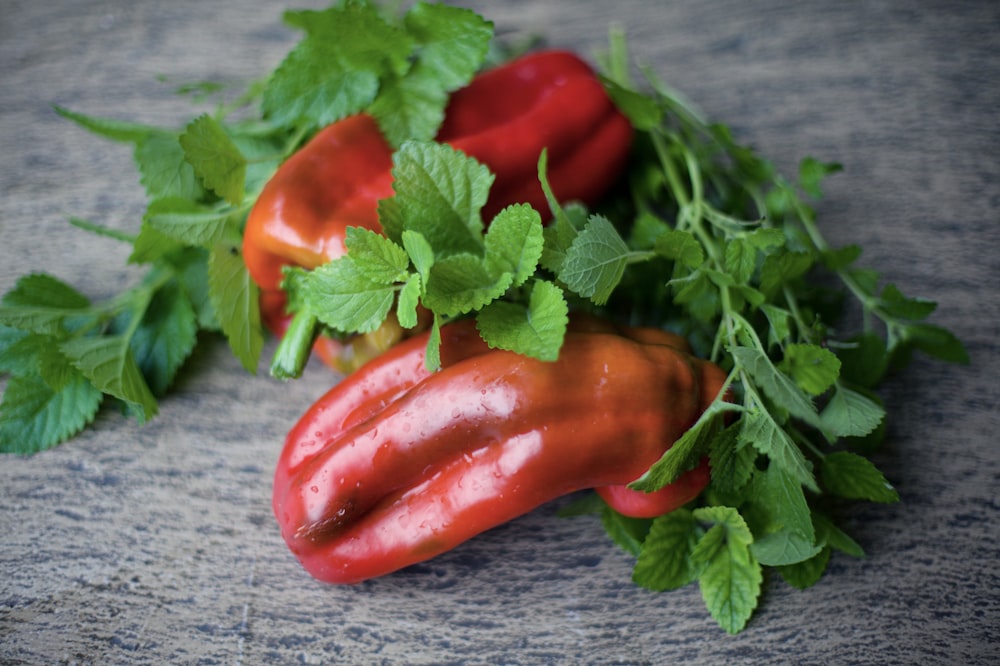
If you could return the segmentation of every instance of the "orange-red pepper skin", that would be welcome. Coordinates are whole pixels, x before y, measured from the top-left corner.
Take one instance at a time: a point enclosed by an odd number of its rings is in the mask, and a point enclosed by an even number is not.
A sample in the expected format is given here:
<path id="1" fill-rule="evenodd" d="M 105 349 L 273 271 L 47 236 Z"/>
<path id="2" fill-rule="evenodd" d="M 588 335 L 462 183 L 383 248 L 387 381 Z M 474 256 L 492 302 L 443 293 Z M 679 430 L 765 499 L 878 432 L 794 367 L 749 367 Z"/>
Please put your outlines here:
<path id="1" fill-rule="evenodd" d="M 523 514 L 556 497 L 585 488 L 623 485 L 639 477 L 697 418 L 707 405 L 703 396 L 718 392 L 725 378 L 721 370 L 672 346 L 637 341 L 615 333 L 589 330 L 568 332 L 558 362 L 543 362 L 498 349 L 472 353 L 400 391 L 379 389 L 371 403 L 358 399 L 359 391 L 348 387 L 343 398 L 352 407 L 340 409 L 357 415 L 336 417 L 343 430 L 313 430 L 323 412 L 308 412 L 290 435 L 285 447 L 302 452 L 301 435 L 308 439 L 308 455 L 282 455 L 275 483 L 274 510 L 287 544 L 313 576 L 332 583 L 351 583 L 388 573 L 439 554 L 484 531 Z M 383 356 L 354 375 L 358 382 L 370 371 L 380 372 Z M 338 410 L 336 386 L 326 406 Z"/>
<path id="2" fill-rule="evenodd" d="M 526 202 L 544 212 L 548 206 L 537 178 L 537 164 L 543 149 L 548 151 L 549 181 L 556 199 L 594 204 L 610 189 L 622 171 L 631 146 L 632 128 L 628 120 L 614 105 L 590 66 L 570 51 L 551 50 L 532 53 L 478 75 L 470 84 L 452 94 L 437 138 L 488 166 L 496 177 L 483 213 L 486 222 L 507 205 Z M 286 161 L 264 187 L 248 217 L 244 232 L 243 255 L 249 274 L 262 291 L 262 316 L 271 331 L 281 336 L 286 324 L 285 298 L 280 289 L 283 265 L 311 268 L 344 255 L 346 228 L 356 225 L 380 232 L 377 201 L 392 196 L 392 151 L 372 117 L 360 113 L 326 126 Z M 317 351 L 334 367 L 343 352 L 339 343 L 327 340 Z M 394 344 L 402 335 L 385 337 Z M 340 370 L 354 370 L 356 363 Z"/>

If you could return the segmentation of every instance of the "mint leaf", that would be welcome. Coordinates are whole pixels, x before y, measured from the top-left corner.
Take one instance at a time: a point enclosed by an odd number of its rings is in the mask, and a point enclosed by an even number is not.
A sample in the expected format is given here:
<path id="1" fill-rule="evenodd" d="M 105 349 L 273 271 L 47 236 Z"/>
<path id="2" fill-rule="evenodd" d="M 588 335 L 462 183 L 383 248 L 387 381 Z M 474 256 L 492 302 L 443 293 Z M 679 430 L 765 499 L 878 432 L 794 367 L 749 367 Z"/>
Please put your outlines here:
<path id="1" fill-rule="evenodd" d="M 147 125 L 132 122 L 91 116 L 70 110 L 60 106 L 53 106 L 54 111 L 61 116 L 74 122 L 85 129 L 97 135 L 114 141 L 130 143 L 138 143 L 150 135 L 162 132 L 158 129 Z"/>
<path id="2" fill-rule="evenodd" d="M 394 286 L 383 281 L 372 279 L 350 254 L 325 264 L 307 274 L 301 286 L 301 297 L 309 304 L 309 308 L 319 320 L 332 328 L 347 333 L 366 333 L 376 330 L 385 320 L 394 302 L 396 291 Z"/>
<path id="3" fill-rule="evenodd" d="M 819 421 L 816 407 L 809 397 L 799 388 L 793 380 L 776 368 L 768 357 L 758 348 L 735 346 L 728 350 L 738 365 L 746 370 L 757 384 L 771 400 L 794 416 L 812 425 L 818 425 Z"/>
<path id="4" fill-rule="evenodd" d="M 208 247 L 222 240 L 229 234 L 237 234 L 237 229 L 233 210 L 228 208 L 219 209 L 205 206 L 190 200 L 177 197 L 168 197 L 154 200 L 148 205 L 144 218 L 144 222 L 160 233 L 182 244 Z M 157 239 L 153 237 L 152 242 L 156 245 Z"/>
<path id="5" fill-rule="evenodd" d="M 654 519 L 640 551 L 632 576 L 634 582 L 650 590 L 659 591 L 678 589 L 695 580 L 696 574 L 691 557 L 701 533 L 692 513 L 685 509 L 678 509 Z"/>
<path id="6" fill-rule="evenodd" d="M 726 244 L 724 262 L 727 271 L 737 283 L 747 283 L 756 269 L 758 250 L 747 237 L 736 237 Z"/>
<path id="7" fill-rule="evenodd" d="M 822 484 L 830 493 L 851 499 L 859 499 L 885 503 L 891 503 L 899 501 L 898 493 L 888 482 L 871 461 L 859 455 L 844 451 L 828 454 L 823 460 L 820 468 Z"/>
<path id="8" fill-rule="evenodd" d="M 758 470 L 753 477 L 750 499 L 766 517 L 768 523 L 762 527 L 769 532 L 783 529 L 802 537 L 803 541 L 811 547 L 815 539 L 815 531 L 812 521 L 810 509 L 799 480 L 777 465 L 770 465 L 765 471 Z"/>
<path id="9" fill-rule="evenodd" d="M 204 183 L 206 187 L 233 205 L 239 204 L 243 201 L 247 166 L 247 160 L 229 137 L 220 123 L 209 115 L 202 115 L 189 123 L 178 139 L 187 160 Z"/>
<path id="10" fill-rule="evenodd" d="M 103 395 L 80 372 L 74 372 L 71 377 L 58 388 L 54 388 L 38 375 L 16 375 L 9 378 L 0 403 L 0 453 L 31 454 L 54 446 L 77 434 L 92 421 L 100 405 Z"/>
<path id="11" fill-rule="evenodd" d="M 746 442 L 739 438 L 740 431 L 739 424 L 727 426 L 710 441 L 710 465 L 713 486 L 717 488 L 724 493 L 734 493 L 740 490 L 748 483 L 755 468 L 754 464 L 758 454 L 756 450 Z"/>
<path id="12" fill-rule="evenodd" d="M 802 390 L 811 395 L 820 395 L 829 389 L 838 380 L 840 369 L 840 361 L 831 351 L 817 345 L 797 343 L 785 346 L 784 355 L 780 367 L 781 371 L 791 376 Z"/>
<path id="13" fill-rule="evenodd" d="M 602 216 L 595 215 L 590 217 L 586 226 L 573 240 L 561 265 L 558 276 L 572 291 L 591 300 L 598 305 L 606 303 L 612 292 L 622 279 L 630 252 L 628 246 L 608 219 Z"/>
<path id="14" fill-rule="evenodd" d="M 823 549 L 796 531 L 786 528 L 758 537 L 752 545 L 751 550 L 756 559 L 764 566 L 783 566 L 797 564 L 809 560 L 819 554 Z"/>
<path id="15" fill-rule="evenodd" d="M 413 142 L 407 142 L 395 153 L 393 170 L 395 197 L 402 223 L 400 231 L 408 230 L 420 233 L 434 249 L 437 257 L 461 253 L 481 254 L 482 250 L 484 224 L 480 216 L 480 210 L 486 202 L 494 178 L 487 167 L 444 144 Z"/>
<path id="16" fill-rule="evenodd" d="M 32 273 L 19 278 L 12 289 L 3 296 L 2 304 L 6 306 L 16 306 L 72 310 L 84 309 L 90 306 L 90 300 L 72 287 L 54 276 L 44 273 Z"/>
<path id="17" fill-rule="evenodd" d="M 434 138 L 443 120 L 448 93 L 466 84 L 484 61 L 492 35 L 492 25 L 470 10 L 438 4 L 418 2 L 408 11 L 404 19 L 404 27 L 416 44 L 413 67 L 402 76 L 389 76 L 382 79 L 380 90 L 369 111 L 376 119 L 390 144 L 397 147 L 409 139 L 429 141 Z"/>
<path id="18" fill-rule="evenodd" d="M 62 343 L 60 349 L 70 360 L 73 365 L 99 390 L 125 402 L 140 423 L 145 423 L 159 411 L 156 401 L 140 371 L 129 346 L 129 340 L 126 336 L 113 335 L 111 336 L 73 338 Z"/>
<path id="19" fill-rule="evenodd" d="M 542 222 L 539 213 L 527 204 L 516 204 L 503 209 L 492 221 L 484 239 L 485 259 L 490 271 L 495 274 L 509 273 L 513 276 L 511 286 L 518 287 L 535 274 L 544 243 Z"/>
<path id="20" fill-rule="evenodd" d="M 417 63 L 413 69 L 431 72 L 443 90 L 451 92 L 467 84 L 483 64 L 493 36 L 493 24 L 469 9 L 425 2 L 418 2 L 406 13 L 404 23 L 406 30 L 418 45 Z"/>
<path id="21" fill-rule="evenodd" d="M 409 75 L 399 78 L 391 78 L 382 82 L 378 95 L 367 110 L 375 119 L 390 146 L 399 146 L 407 140 L 431 141 L 444 120 L 444 110 L 448 99 L 448 95 L 433 74 L 414 70 Z"/>
<path id="22" fill-rule="evenodd" d="M 836 437 L 859 437 L 867 435 L 875 430 L 885 418 L 885 409 L 873 400 L 859 392 L 838 385 L 830 400 L 821 413 L 820 418 L 823 430 Z"/>
<path id="23" fill-rule="evenodd" d="M 782 578 L 790 585 L 801 590 L 812 586 L 821 578 L 827 567 L 833 550 L 828 547 L 822 547 L 814 556 L 791 564 L 778 566 L 777 569 Z"/>
<path id="24" fill-rule="evenodd" d="M 175 197 L 196 201 L 202 199 L 203 189 L 192 166 L 187 160 L 177 134 L 161 131 L 144 137 L 135 145 L 134 158 L 140 173 L 140 181 L 150 199 L 155 199 Z"/>
<path id="25" fill-rule="evenodd" d="M 881 382 L 888 368 L 889 362 L 885 340 L 877 334 L 868 332 L 856 335 L 840 345 L 835 351 L 841 362 L 841 375 L 847 382 L 866 388 L 873 388 Z"/>
<path id="26" fill-rule="evenodd" d="M 509 350 L 545 361 L 555 361 L 558 357 L 568 323 L 568 306 L 559 287 L 547 281 L 539 280 L 532 285 L 528 306 L 504 301 L 495 301 L 485 306 L 476 317 L 477 327 L 481 335 L 490 347 Z"/>
<path id="27" fill-rule="evenodd" d="M 348 227 L 346 231 L 345 243 L 355 267 L 360 275 L 373 282 L 387 285 L 407 280 L 410 261 L 406 250 L 382 235 L 371 230 L 359 227 Z"/>
<path id="28" fill-rule="evenodd" d="M 630 488 L 647 492 L 656 491 L 675 481 L 682 473 L 694 467 L 709 449 L 712 441 L 719 433 L 721 424 L 720 414 L 724 408 L 719 403 L 714 403 L 703 412 L 696 423 L 687 430 L 639 479 L 629 484 Z"/>
<path id="29" fill-rule="evenodd" d="M 657 254 L 689 268 L 698 268 L 703 264 L 705 259 L 703 247 L 693 234 L 685 230 L 669 229 L 656 238 L 654 248 Z"/>
<path id="30" fill-rule="evenodd" d="M 131 339 L 131 349 L 138 365 L 154 396 L 163 396 L 172 383 L 177 372 L 196 346 L 198 325 L 195 312 L 186 294 L 177 281 L 173 280 L 160 287 L 152 297 Z"/>
<path id="31" fill-rule="evenodd" d="M 728 507 L 705 507 L 694 510 L 696 520 L 714 523 L 713 527 L 700 538 L 692 557 L 703 563 L 698 574 L 698 580 L 703 599 L 709 612 L 722 628 L 732 635 L 741 631 L 756 607 L 761 592 L 762 574 L 761 567 L 750 549 L 753 538 L 743 519 L 735 509 Z"/>
<path id="32" fill-rule="evenodd" d="M 455 254 L 438 259 L 430 269 L 424 296 L 424 304 L 433 311 L 447 317 L 457 316 L 481 309 L 487 304 L 503 295 L 511 285 L 513 276 L 509 273 L 493 274 L 480 257 L 470 254 Z"/>
<path id="33" fill-rule="evenodd" d="M 768 456 L 772 462 L 789 474 L 800 483 L 811 490 L 819 491 L 812 470 L 812 465 L 786 431 L 777 424 L 769 413 L 760 409 L 750 409 L 742 414 L 739 422 L 740 430 L 739 438 L 742 443 L 751 445 L 759 452 Z"/>
<path id="34" fill-rule="evenodd" d="M 411 274 L 404 284 L 399 293 L 397 304 L 397 319 L 400 325 L 405 329 L 411 329 L 417 326 L 419 322 L 417 310 L 422 289 L 422 281 L 419 274 Z"/>
<path id="35" fill-rule="evenodd" d="M 247 371 L 255 375 L 264 341 L 260 313 L 259 290 L 250 277 L 237 247 L 226 244 L 219 244 L 212 248 L 208 261 L 208 275 L 209 297 L 218 318 L 218 322 L 228 341 L 231 350 Z"/>
<path id="36" fill-rule="evenodd" d="M 903 327 L 901 338 L 903 342 L 912 345 L 930 356 L 949 362 L 964 364 L 968 364 L 971 360 L 963 344 L 953 333 L 942 327 L 930 324 L 915 324 Z"/>
<path id="37" fill-rule="evenodd" d="M 320 11 L 308 10 L 284 13 L 288 25 L 305 30 L 306 36 L 292 50 L 273 73 L 263 94 L 262 106 L 263 114 L 276 124 L 288 127 L 298 126 L 319 127 L 363 110 L 376 98 L 382 76 L 401 75 L 409 68 L 408 59 L 413 51 L 413 41 L 403 30 L 386 22 L 378 9 L 370 3 L 354 1 Z"/>
<path id="38" fill-rule="evenodd" d="M 423 236 L 419 233 L 407 230 L 402 232 L 401 237 L 401 241 L 415 269 L 425 284 L 429 278 L 430 270 L 433 265 L 435 257 L 434 250 Z"/>

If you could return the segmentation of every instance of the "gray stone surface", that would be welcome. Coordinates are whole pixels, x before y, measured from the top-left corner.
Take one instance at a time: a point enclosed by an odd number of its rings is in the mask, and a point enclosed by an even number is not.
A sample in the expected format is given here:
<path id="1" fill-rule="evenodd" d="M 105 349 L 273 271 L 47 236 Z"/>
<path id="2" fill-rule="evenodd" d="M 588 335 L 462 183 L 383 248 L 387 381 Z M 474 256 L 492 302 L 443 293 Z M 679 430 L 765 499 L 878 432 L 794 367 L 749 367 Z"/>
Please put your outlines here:
<path id="1" fill-rule="evenodd" d="M 156 419 L 142 428 L 112 412 L 102 412 L 94 428 L 59 448 L 28 458 L 0 459 L 0 663 L 7 664 L 655 664 L 991 664 L 1000 661 L 998 433 L 1000 305 L 995 289 L 1000 267 L 1000 5 L 992 2 L 682 2 L 514 0 L 472 3 L 507 33 L 545 33 L 552 43 L 591 52 L 602 47 L 612 20 L 627 28 L 636 53 L 668 81 L 790 173 L 804 154 L 844 164 L 845 172 L 831 179 L 819 209 L 822 228 L 834 244 L 857 242 L 865 248 L 864 259 L 903 289 L 941 302 L 934 319 L 965 339 L 974 363 L 958 368 L 921 358 L 885 387 L 891 417 L 889 443 L 878 462 L 903 496 L 900 505 L 857 507 L 847 527 L 870 554 L 864 561 L 836 556 L 825 579 L 805 593 L 769 579 L 761 609 L 743 634 L 730 638 L 712 624 L 694 587 L 657 596 L 629 584 L 630 560 L 609 543 L 594 520 L 560 520 L 548 506 L 421 566 L 353 587 L 329 587 L 311 580 L 287 553 L 269 511 L 270 476 L 285 430 L 332 379 L 318 366 L 289 386 L 244 373 L 221 344 L 201 350 Z M 125 262 L 127 249 L 68 227 L 70 214 L 134 232 L 145 206 L 127 147 L 98 140 L 52 113 L 54 103 L 90 114 L 174 125 L 192 117 L 190 103 L 172 93 L 177 84 L 206 79 L 242 84 L 274 67 L 296 36 L 280 24 L 280 3 L 250 1 L 5 0 L 0 24 L 0 292 L 33 269 L 51 271 L 93 297 L 107 296 L 138 276 Z"/>

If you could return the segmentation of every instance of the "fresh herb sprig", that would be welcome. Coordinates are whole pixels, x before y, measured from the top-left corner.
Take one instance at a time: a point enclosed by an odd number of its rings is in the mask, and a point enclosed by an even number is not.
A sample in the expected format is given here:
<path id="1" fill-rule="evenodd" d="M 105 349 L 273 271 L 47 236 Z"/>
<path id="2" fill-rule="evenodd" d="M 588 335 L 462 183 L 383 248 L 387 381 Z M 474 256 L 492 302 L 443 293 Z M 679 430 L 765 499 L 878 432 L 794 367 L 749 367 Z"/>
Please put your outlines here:
<path id="1" fill-rule="evenodd" d="M 97 304 L 49 274 L 24 276 L 0 303 L 0 370 L 9 375 L 0 410 L 0 443 L 5 451 L 31 453 L 63 441 L 85 427 L 108 395 L 141 421 L 149 418 L 203 332 L 222 332 L 246 369 L 255 372 L 264 342 L 256 293 L 239 253 L 242 225 L 262 186 L 278 165 L 322 125 L 363 109 L 375 115 L 394 147 L 394 195 L 379 206 L 384 236 L 354 228 L 347 236 L 347 256 L 313 270 L 289 269 L 285 283 L 296 320 L 272 364 L 279 376 L 295 376 L 319 327 L 343 333 L 371 331 L 392 315 L 405 327 L 416 326 L 418 306 L 433 314 L 427 364 L 436 367 L 439 326 L 456 317 L 473 317 L 489 344 L 545 359 L 556 359 L 571 309 L 589 309 L 618 320 L 675 329 L 729 373 L 725 390 L 692 428 L 633 487 L 648 491 L 664 486 L 707 455 L 712 465 L 712 484 L 692 505 L 651 521 L 621 517 L 593 494 L 565 513 L 597 513 L 612 539 L 637 558 L 632 580 L 652 590 L 674 589 L 697 581 L 710 614 L 728 633 L 742 631 L 760 599 L 765 567 L 772 567 L 794 587 L 809 587 L 820 578 L 834 551 L 862 557 L 863 549 L 832 520 L 842 500 L 897 501 L 899 496 L 866 455 L 877 447 L 886 414 L 873 389 L 915 349 L 952 362 L 968 362 L 964 347 L 949 331 L 928 321 L 935 303 L 908 296 L 859 263 L 859 247 L 829 248 L 809 203 L 839 166 L 805 158 L 793 183 L 723 127 L 706 122 L 675 92 L 646 70 L 642 86 L 633 84 L 624 38 L 615 32 L 603 68 L 609 92 L 637 129 L 636 148 L 620 193 L 594 211 L 550 200 L 547 212 L 515 204 L 488 221 L 479 216 L 494 177 L 476 161 L 431 141 L 450 92 L 461 85 L 489 58 L 491 25 L 467 10 L 420 3 L 400 18 L 387 18 L 367 2 L 348 2 L 321 12 L 290 12 L 285 19 L 306 34 L 272 75 L 234 103 L 198 116 L 178 132 L 57 109 L 59 113 L 103 137 L 131 144 L 149 204 L 135 238 L 77 219 L 75 226 L 132 244 L 131 262 L 148 266 L 146 278 L 121 294 Z M 835 326 L 842 304 L 859 306 L 863 330 L 847 334 Z M 539 178 L 548 193 L 545 154 L 539 159 Z"/>
<path id="2" fill-rule="evenodd" d="M 164 395 L 203 334 L 223 333 L 236 357 L 249 372 L 256 372 L 264 345 L 257 290 L 241 258 L 242 227 L 263 186 L 284 159 L 300 147 L 313 132 L 329 122 L 365 110 L 373 115 L 393 145 L 434 137 L 450 93 L 470 80 L 489 55 L 493 24 L 467 9 L 421 2 L 399 15 L 387 13 L 371 2 L 350 1 L 322 11 L 286 11 L 285 22 L 306 34 L 271 74 L 231 102 L 222 102 L 177 130 L 117 119 L 98 118 L 57 106 L 55 112 L 103 138 L 130 145 L 148 203 L 137 235 L 131 236 L 79 219 L 74 226 L 131 245 L 129 263 L 149 268 L 140 284 L 97 304 L 49 273 L 24 276 L 0 302 L 0 372 L 9 375 L 0 406 L 0 451 L 27 454 L 55 446 L 78 433 L 91 422 L 106 397 L 117 402 L 143 422 L 158 413 L 157 399 Z M 216 84 L 184 85 L 178 92 L 209 100 L 221 91 Z"/>

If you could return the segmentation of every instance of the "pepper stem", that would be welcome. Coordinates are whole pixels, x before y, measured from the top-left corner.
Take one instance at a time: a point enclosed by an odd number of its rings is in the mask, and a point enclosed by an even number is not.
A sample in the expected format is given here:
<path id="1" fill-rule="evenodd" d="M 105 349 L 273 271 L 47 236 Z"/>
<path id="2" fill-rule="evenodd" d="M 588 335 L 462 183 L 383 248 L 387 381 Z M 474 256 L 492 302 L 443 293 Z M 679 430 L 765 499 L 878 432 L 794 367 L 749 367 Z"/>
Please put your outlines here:
<path id="1" fill-rule="evenodd" d="M 320 331 L 319 321 L 313 313 L 307 309 L 295 313 L 285 333 L 277 347 L 270 366 L 270 374 L 277 379 L 285 380 L 299 378 L 303 371 L 314 343 Z"/>

